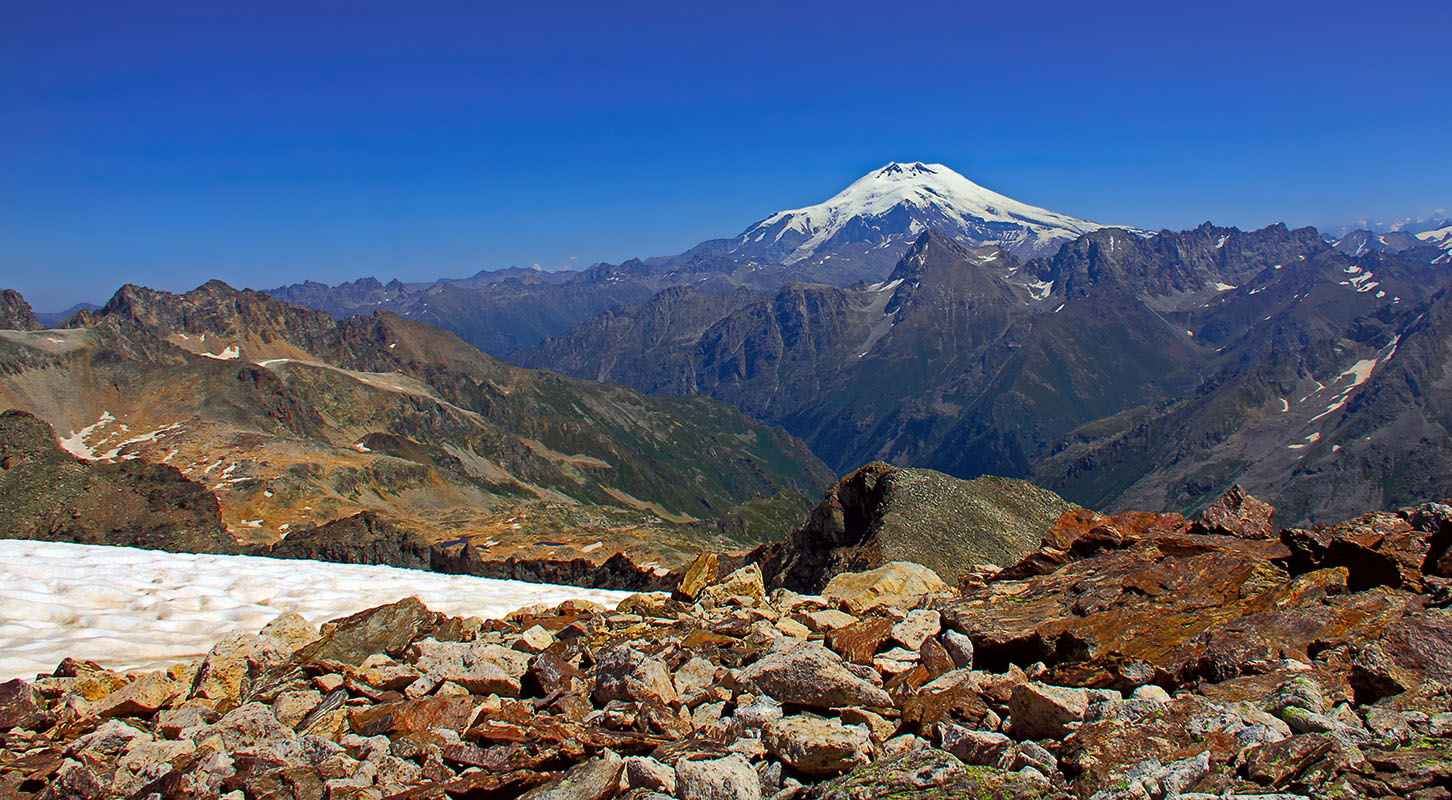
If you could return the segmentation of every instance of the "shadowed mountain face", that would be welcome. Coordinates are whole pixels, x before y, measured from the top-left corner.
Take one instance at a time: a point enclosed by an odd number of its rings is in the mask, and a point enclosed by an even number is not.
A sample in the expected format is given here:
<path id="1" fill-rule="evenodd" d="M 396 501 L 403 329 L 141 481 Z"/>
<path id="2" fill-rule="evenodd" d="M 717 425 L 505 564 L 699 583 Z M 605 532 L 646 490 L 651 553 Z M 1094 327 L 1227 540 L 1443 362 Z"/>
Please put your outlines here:
<path id="1" fill-rule="evenodd" d="M 1377 460 L 1398 452 L 1427 454 L 1428 461 L 1452 455 L 1452 443 L 1436 421 L 1443 405 L 1425 380 L 1399 390 L 1428 408 L 1426 425 L 1359 400 L 1410 359 L 1396 337 L 1427 328 L 1427 308 L 1448 278 L 1427 249 L 1352 255 L 1334 250 L 1312 229 L 1290 230 L 1280 225 L 1247 233 L 1208 225 L 1145 237 L 1120 229 L 1097 229 L 1066 245 L 1051 257 L 1022 262 L 998 249 L 969 249 L 933 232 L 923 234 L 885 280 L 846 288 L 804 283 L 729 301 L 686 290 L 661 293 L 641 306 L 617 308 L 512 359 L 661 393 L 704 392 L 799 435 L 839 472 L 877 458 L 967 477 L 986 474 L 1027 477 L 1092 507 L 1195 509 L 1237 482 L 1272 500 L 1294 519 L 1335 517 L 1362 506 L 1389 507 L 1431 497 L 1442 468 L 1413 469 L 1416 478 Z M 1338 474 L 1347 492 L 1337 497 L 1315 490 L 1310 475 Z M 1370 459 L 1349 438 L 1355 429 L 1357 441 L 1386 442 Z M 1413 372 L 1437 381 L 1442 365 L 1424 363 Z"/>
<path id="2" fill-rule="evenodd" d="M 449 333 L 386 313 L 337 322 L 329 315 L 214 282 L 181 296 L 128 285 L 99 311 L 78 313 L 69 329 L 0 332 L 0 407 L 24 409 L 52 423 L 69 451 L 107 464 L 132 458 L 174 466 L 218 495 L 226 525 L 245 543 L 267 543 L 306 523 L 324 523 L 368 509 L 406 520 L 429 539 L 488 541 L 498 554 L 573 557 L 585 548 L 602 559 L 628 546 L 662 558 L 718 535 L 698 524 L 678 541 L 660 533 L 682 523 L 728 516 L 755 498 L 816 493 L 832 476 L 801 443 L 712 399 L 651 398 L 629 390 L 511 366 L 485 355 Z"/>

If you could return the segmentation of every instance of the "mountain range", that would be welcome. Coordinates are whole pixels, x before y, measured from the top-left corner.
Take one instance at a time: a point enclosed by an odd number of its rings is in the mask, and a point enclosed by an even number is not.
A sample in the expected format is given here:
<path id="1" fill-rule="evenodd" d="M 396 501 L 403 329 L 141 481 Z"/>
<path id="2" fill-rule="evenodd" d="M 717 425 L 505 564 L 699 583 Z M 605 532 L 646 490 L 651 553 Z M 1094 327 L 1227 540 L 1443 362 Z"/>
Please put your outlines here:
<path id="1" fill-rule="evenodd" d="M 415 284 L 366 278 L 330 287 L 312 281 L 268 290 L 276 298 L 327 311 L 339 317 L 385 309 L 450 330 L 489 353 L 501 355 L 532 346 L 616 305 L 642 303 L 666 288 L 685 286 L 706 294 L 725 295 L 740 287 L 768 292 L 800 280 L 842 286 L 885 279 L 921 232 L 932 229 L 967 247 L 995 245 L 1019 256 L 1043 255 L 1100 225 L 1025 204 L 977 185 L 942 164 L 893 163 L 867 174 L 824 203 L 770 214 L 735 237 L 706 241 L 678 255 L 629 260 L 617 265 L 600 263 L 578 272 L 548 272 L 514 269 L 482 272 L 468 279 Z"/>
<path id="2" fill-rule="evenodd" d="M 12 292 L 0 299 L 4 403 L 50 421 L 68 448 L 87 457 L 180 459 L 218 487 L 225 524 L 243 539 L 277 538 L 276 526 L 322 523 L 373 510 L 413 521 L 436 543 L 464 528 L 514 555 L 572 553 L 602 536 L 669 561 L 660 525 L 686 537 L 761 536 L 790 522 L 828 479 L 874 460 L 930 468 L 965 479 L 986 475 L 1026 478 L 1088 508 L 1194 511 L 1237 483 L 1275 503 L 1288 522 L 1338 518 L 1363 507 L 1393 507 L 1437 496 L 1452 476 L 1444 338 L 1452 228 L 1350 232 L 1338 238 L 1276 224 L 1253 232 L 1211 225 L 1159 233 L 1097 224 L 1021 203 L 977 185 L 943 165 L 905 161 L 874 170 L 823 203 L 768 215 L 736 236 L 705 242 L 683 253 L 556 273 L 514 268 L 419 284 L 366 278 L 333 287 L 309 281 L 259 294 L 211 283 L 182 296 L 126 286 L 102 309 L 81 309 L 52 331 Z"/>
<path id="3" fill-rule="evenodd" d="M 51 425 L 67 456 L 50 460 L 65 474 L 67 459 L 106 463 L 140 460 L 218 497 L 222 523 L 241 545 L 267 545 L 291 532 L 365 511 L 389 514 L 435 542 L 473 543 L 495 558 L 608 557 L 625 549 L 640 563 L 668 562 L 693 546 L 756 543 L 781 531 L 752 529 L 782 505 L 791 521 L 834 476 L 798 440 L 710 399 L 647 397 L 627 389 L 506 365 L 444 331 L 385 312 L 343 320 L 214 281 L 181 295 L 127 285 L 99 310 L 79 312 L 64 328 L 35 329 L 19 296 L 6 298 L 11 329 L 0 330 L 0 408 L 20 409 Z M 38 534 L 66 537 L 55 524 L 37 516 Z"/>

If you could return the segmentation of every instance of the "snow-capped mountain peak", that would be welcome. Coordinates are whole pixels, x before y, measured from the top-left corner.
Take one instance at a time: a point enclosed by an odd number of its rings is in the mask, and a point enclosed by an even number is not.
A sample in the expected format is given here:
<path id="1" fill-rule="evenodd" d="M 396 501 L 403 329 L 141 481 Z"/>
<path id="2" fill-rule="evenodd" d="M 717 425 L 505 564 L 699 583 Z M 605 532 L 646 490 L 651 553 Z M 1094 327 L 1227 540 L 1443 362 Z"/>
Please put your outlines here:
<path id="1" fill-rule="evenodd" d="M 1036 255 L 1053 251 L 1064 242 L 1103 226 L 1023 203 L 976 184 L 945 165 L 916 162 L 893 162 L 869 173 L 823 203 L 776 213 L 752 226 L 734 241 L 733 253 L 790 264 L 813 258 L 860 256 L 875 250 L 890 250 L 895 258 L 924 229 L 933 228 L 962 243 L 973 246 L 996 245 L 1021 255 Z"/>

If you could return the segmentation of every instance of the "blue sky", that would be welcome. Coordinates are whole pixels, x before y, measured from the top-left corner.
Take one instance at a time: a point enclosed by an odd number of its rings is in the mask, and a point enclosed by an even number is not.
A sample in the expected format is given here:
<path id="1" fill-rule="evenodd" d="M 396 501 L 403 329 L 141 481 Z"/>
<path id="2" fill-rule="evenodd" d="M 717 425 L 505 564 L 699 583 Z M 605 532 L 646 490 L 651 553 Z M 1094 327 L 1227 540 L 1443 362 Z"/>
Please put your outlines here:
<path id="1" fill-rule="evenodd" d="M 125 281 L 182 290 L 213 277 L 260 289 L 307 278 L 335 282 L 366 275 L 424 279 L 510 265 L 555 266 L 678 252 L 703 239 L 734 234 L 772 211 L 820 201 L 890 159 L 936 161 L 1017 199 L 1101 222 L 1182 229 L 1207 219 L 1244 227 L 1400 217 L 1452 206 L 1452 115 L 1445 58 L 1452 2 L 1219 2 L 1194 8 L 1168 3 L 587 3 L 369 2 L 88 2 L 0 0 L 0 286 L 19 289 L 42 311 L 105 298 Z"/>

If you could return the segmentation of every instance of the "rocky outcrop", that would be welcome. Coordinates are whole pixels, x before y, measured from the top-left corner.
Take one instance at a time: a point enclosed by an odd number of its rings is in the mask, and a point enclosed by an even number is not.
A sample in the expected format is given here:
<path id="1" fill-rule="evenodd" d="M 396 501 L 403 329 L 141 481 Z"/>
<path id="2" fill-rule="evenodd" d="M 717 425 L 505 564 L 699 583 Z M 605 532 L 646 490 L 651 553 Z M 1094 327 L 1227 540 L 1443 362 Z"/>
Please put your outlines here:
<path id="1" fill-rule="evenodd" d="M 784 587 L 797 591 L 820 592 L 836 574 L 874 569 L 896 560 L 924 565 L 951 584 L 980 564 L 1012 564 L 1037 548 L 1043 535 L 1060 515 L 1076 507 L 1050 492 L 1018 480 L 988 477 L 965 482 L 930 470 L 898 468 L 878 461 L 851 473 L 832 486 L 804 524 L 783 543 L 765 546 L 752 553 L 750 560 L 761 563 L 769 588 Z"/>
<path id="2" fill-rule="evenodd" d="M 18 292 L 8 289 L 0 289 L 0 329 L 23 330 L 37 330 L 45 328 L 36 318 L 31 307 Z"/>
<path id="3" fill-rule="evenodd" d="M 670 591 L 679 581 L 678 574 L 657 568 L 640 566 L 620 552 L 600 562 L 584 558 L 566 559 L 484 559 L 477 548 L 467 543 L 448 546 L 427 542 L 419 534 L 374 512 L 364 512 L 322 525 L 306 527 L 293 531 L 276 544 L 256 549 L 256 554 L 279 558 L 299 558 L 339 563 L 376 564 L 453 574 L 630 591 Z"/>
<path id="4" fill-rule="evenodd" d="M 127 546 L 183 552 L 236 553 L 239 545 L 221 524 L 217 499 L 207 488 L 186 478 L 175 467 L 138 461 L 86 462 L 61 449 L 49 424 L 27 413 L 12 409 L 0 413 L 0 537 Z"/>

